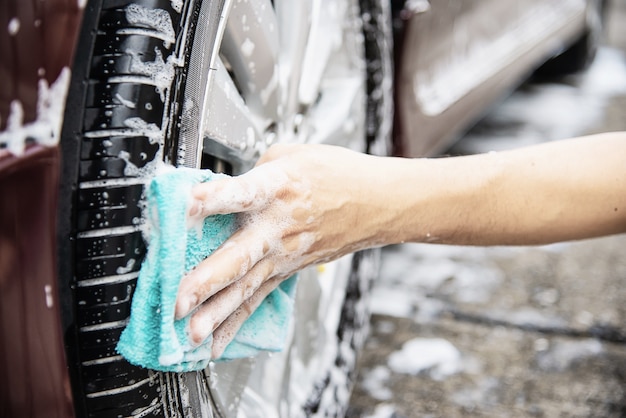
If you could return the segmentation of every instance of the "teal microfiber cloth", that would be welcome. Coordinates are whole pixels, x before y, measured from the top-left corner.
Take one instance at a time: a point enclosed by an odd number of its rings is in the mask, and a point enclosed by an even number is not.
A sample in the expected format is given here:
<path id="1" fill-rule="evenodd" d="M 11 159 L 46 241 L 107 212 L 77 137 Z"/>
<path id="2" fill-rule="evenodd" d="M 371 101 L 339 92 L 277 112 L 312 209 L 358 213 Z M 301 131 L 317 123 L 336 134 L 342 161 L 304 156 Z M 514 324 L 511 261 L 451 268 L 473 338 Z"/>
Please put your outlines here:
<path id="1" fill-rule="evenodd" d="M 117 349 L 130 363 L 154 370 L 180 372 L 204 369 L 211 359 L 212 335 L 197 347 L 192 346 L 188 337 L 189 318 L 175 320 L 175 305 L 179 284 L 184 275 L 191 270 L 222 244 L 236 229 L 236 220 L 233 214 L 208 216 L 204 221 L 201 232 L 197 228 L 187 229 L 187 211 L 193 185 L 224 176 L 207 170 L 176 168 L 156 176 L 151 182 L 147 190 L 147 205 L 149 236 L 147 255 L 141 267 L 131 307 L 130 319 L 120 338 Z M 292 276 L 271 292 L 242 326 L 219 360 L 227 360 L 253 356 L 262 351 L 281 351 L 286 342 L 290 319 L 292 315 L 296 276 Z"/>

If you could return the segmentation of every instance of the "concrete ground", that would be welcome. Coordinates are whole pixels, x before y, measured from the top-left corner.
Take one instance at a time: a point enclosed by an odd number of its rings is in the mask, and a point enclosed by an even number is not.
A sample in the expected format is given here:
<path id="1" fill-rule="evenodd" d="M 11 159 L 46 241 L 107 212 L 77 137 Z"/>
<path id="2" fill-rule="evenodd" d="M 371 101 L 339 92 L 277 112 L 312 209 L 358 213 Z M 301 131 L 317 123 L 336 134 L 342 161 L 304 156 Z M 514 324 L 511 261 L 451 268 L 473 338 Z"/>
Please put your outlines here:
<path id="1" fill-rule="evenodd" d="M 410 244 L 384 249 L 382 274 L 373 291 L 372 332 L 361 360 L 357 386 L 352 397 L 348 417 L 626 417 L 626 235 L 541 247 L 471 248 Z M 500 106 L 452 149 L 451 154 L 509 148 L 542 140 L 612 130 L 626 130 L 626 3 L 616 0 L 609 15 L 608 37 L 596 63 L 586 74 L 554 83 L 528 83 Z M 547 117 L 546 109 L 563 109 Z"/>

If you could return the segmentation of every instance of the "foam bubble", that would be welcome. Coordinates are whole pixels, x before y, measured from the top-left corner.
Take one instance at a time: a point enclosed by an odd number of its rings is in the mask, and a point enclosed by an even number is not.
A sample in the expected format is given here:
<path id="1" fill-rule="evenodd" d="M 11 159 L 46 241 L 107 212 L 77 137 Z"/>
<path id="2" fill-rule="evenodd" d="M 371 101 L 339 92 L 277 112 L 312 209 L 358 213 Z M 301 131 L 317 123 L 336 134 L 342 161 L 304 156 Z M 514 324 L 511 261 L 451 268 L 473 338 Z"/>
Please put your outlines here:
<path id="1" fill-rule="evenodd" d="M 168 12 L 162 9 L 148 9 L 142 6 L 135 4 L 129 4 L 126 9 L 126 17 L 129 23 L 144 26 L 153 29 L 162 34 L 165 41 L 165 46 L 168 47 L 171 43 L 175 42 L 175 33 L 173 27 L 171 18 Z"/>
<path id="2" fill-rule="evenodd" d="M 11 102 L 9 115 L 6 130 L 0 133 L 0 148 L 6 148 L 12 155 L 19 156 L 24 153 L 27 140 L 31 140 L 41 145 L 50 147 L 57 145 L 59 140 L 66 97 L 70 79 L 70 69 L 65 67 L 50 87 L 45 79 L 39 80 L 38 89 L 37 116 L 33 122 L 23 124 L 24 113 L 22 103 L 16 100 Z"/>
<path id="3" fill-rule="evenodd" d="M 175 68 L 176 62 L 171 56 L 165 61 L 161 52 L 158 48 L 155 48 L 155 60 L 146 62 L 142 61 L 138 54 L 132 50 L 127 52 L 132 56 L 130 70 L 133 73 L 139 74 L 150 77 L 155 86 L 157 91 L 160 95 L 161 100 L 165 102 L 166 92 L 170 87 L 175 75 Z M 119 77 L 120 81 L 123 81 L 123 77 Z"/>
<path id="4" fill-rule="evenodd" d="M 416 338 L 406 342 L 400 351 L 396 351 L 390 355 L 388 362 L 390 368 L 397 373 L 418 374 L 424 371 L 429 371 L 431 377 L 438 380 L 458 372 L 462 370 L 460 352 L 449 341 L 439 338 Z"/>
<path id="5" fill-rule="evenodd" d="M 178 13 L 180 13 L 182 10 L 183 4 L 183 0 L 171 0 L 171 5 L 174 10 Z"/>
<path id="6" fill-rule="evenodd" d="M 14 17 L 9 21 L 7 29 L 10 36 L 14 36 L 19 32 L 20 26 L 20 21 L 18 18 Z"/>

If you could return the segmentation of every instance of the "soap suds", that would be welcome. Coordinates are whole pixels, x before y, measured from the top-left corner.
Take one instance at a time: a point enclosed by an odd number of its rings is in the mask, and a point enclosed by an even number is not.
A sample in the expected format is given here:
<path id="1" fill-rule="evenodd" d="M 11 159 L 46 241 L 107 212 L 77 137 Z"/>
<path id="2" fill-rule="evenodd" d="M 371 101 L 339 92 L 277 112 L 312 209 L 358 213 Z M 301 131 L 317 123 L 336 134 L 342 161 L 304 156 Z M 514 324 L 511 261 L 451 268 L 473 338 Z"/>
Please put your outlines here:
<path id="1" fill-rule="evenodd" d="M 396 351 L 389 356 L 388 363 L 389 367 L 395 372 L 416 375 L 423 372 L 428 372 L 432 379 L 440 380 L 446 377 L 459 372 L 462 370 L 461 354 L 451 343 L 446 340 L 439 338 L 416 338 L 406 342 L 400 351 Z"/>
<path id="2" fill-rule="evenodd" d="M 255 48 L 255 44 L 248 38 L 247 37 L 243 43 L 242 42 L 241 49 L 242 53 L 247 57 L 251 56 Z"/>
<path id="3" fill-rule="evenodd" d="M 367 391 L 369 395 L 375 399 L 383 401 L 384 400 L 389 400 L 393 398 L 393 394 L 387 384 L 391 376 L 389 368 L 379 365 L 365 372 L 363 378 L 362 386 Z"/>
<path id="4" fill-rule="evenodd" d="M 14 17 L 9 21 L 8 26 L 8 32 L 10 36 L 14 36 L 19 32 L 20 26 L 20 22 L 18 18 Z"/>
<path id="5" fill-rule="evenodd" d="M 149 123 L 138 117 L 132 117 L 134 118 L 129 118 L 124 121 L 124 125 L 138 133 L 148 138 L 151 144 L 161 144 L 164 139 L 164 134 L 160 128 L 154 123 Z"/>
<path id="6" fill-rule="evenodd" d="M 44 285 L 44 290 L 46 305 L 48 308 L 52 308 L 54 305 L 54 296 L 51 285 Z"/>
<path id="7" fill-rule="evenodd" d="M 573 363 L 592 357 L 597 356 L 604 352 L 604 347 L 600 341 L 593 339 L 584 339 L 586 340 L 558 341 L 552 344 L 547 343 L 544 350 L 539 350 L 536 360 L 539 368 L 544 371 L 549 372 L 562 372 L 568 369 Z"/>
<path id="8" fill-rule="evenodd" d="M 178 13 L 180 13 L 182 10 L 183 4 L 183 0 L 171 0 L 171 5 L 174 10 Z"/>
<path id="9" fill-rule="evenodd" d="M 130 100 L 124 99 L 118 92 L 115 97 L 116 100 L 121 104 L 127 107 L 132 109 L 136 108 L 136 104 Z"/>
<path id="10" fill-rule="evenodd" d="M 159 34 L 161 39 L 163 39 L 165 47 L 168 48 L 171 44 L 175 42 L 175 33 L 173 27 L 171 18 L 168 12 L 162 9 L 148 9 L 142 6 L 135 4 L 129 4 L 126 9 L 126 18 L 129 23 L 146 27 L 154 30 Z"/>
<path id="11" fill-rule="evenodd" d="M 25 151 L 26 143 L 30 141 L 48 147 L 56 146 L 59 141 L 67 93 L 71 74 L 69 68 L 65 67 L 50 87 L 45 79 L 40 80 L 38 86 L 38 92 L 37 115 L 35 121 L 24 124 L 23 120 L 24 116 L 22 104 L 18 100 L 11 101 L 11 108 L 5 131 L 0 132 L 0 157 L 3 149 L 16 156 L 21 156 Z"/>
<path id="12" fill-rule="evenodd" d="M 136 260 L 134 259 L 129 259 L 125 267 L 118 267 L 116 271 L 117 274 L 126 274 L 132 271 L 133 268 L 136 262 Z"/>
<path id="13" fill-rule="evenodd" d="M 126 52 L 132 57 L 130 71 L 134 73 L 149 77 L 155 86 L 157 91 L 159 94 L 162 101 L 165 102 L 165 91 L 170 88 L 172 82 L 175 76 L 174 61 L 170 55 L 166 63 L 164 60 L 161 51 L 155 47 L 155 60 L 147 62 L 142 61 L 138 54 L 130 50 Z M 125 81 L 123 76 L 121 77 L 117 77 L 114 79 L 121 81 Z"/>

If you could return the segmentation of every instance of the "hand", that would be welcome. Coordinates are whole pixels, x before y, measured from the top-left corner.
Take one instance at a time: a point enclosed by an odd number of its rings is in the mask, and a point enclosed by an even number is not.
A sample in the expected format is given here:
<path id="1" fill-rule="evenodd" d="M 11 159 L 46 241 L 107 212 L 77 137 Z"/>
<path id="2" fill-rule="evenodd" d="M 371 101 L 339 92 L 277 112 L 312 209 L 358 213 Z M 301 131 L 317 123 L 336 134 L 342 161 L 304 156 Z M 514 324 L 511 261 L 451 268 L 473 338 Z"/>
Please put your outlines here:
<path id="1" fill-rule="evenodd" d="M 197 345 L 213 332 L 213 358 L 219 357 L 239 328 L 270 292 L 294 273 L 311 264 L 329 261 L 374 243 L 366 220 L 375 218 L 377 210 L 371 203 L 371 181 L 377 177 L 371 167 L 373 157 L 338 147 L 319 145 L 279 145 L 271 147 L 253 170 L 238 177 L 221 179 L 195 186 L 189 213 L 190 219 L 197 221 L 214 214 L 238 213 L 239 228 L 234 235 L 183 279 L 180 286 L 176 307 L 176 318 L 183 318 L 200 306 L 190 319 L 190 339 Z"/>

